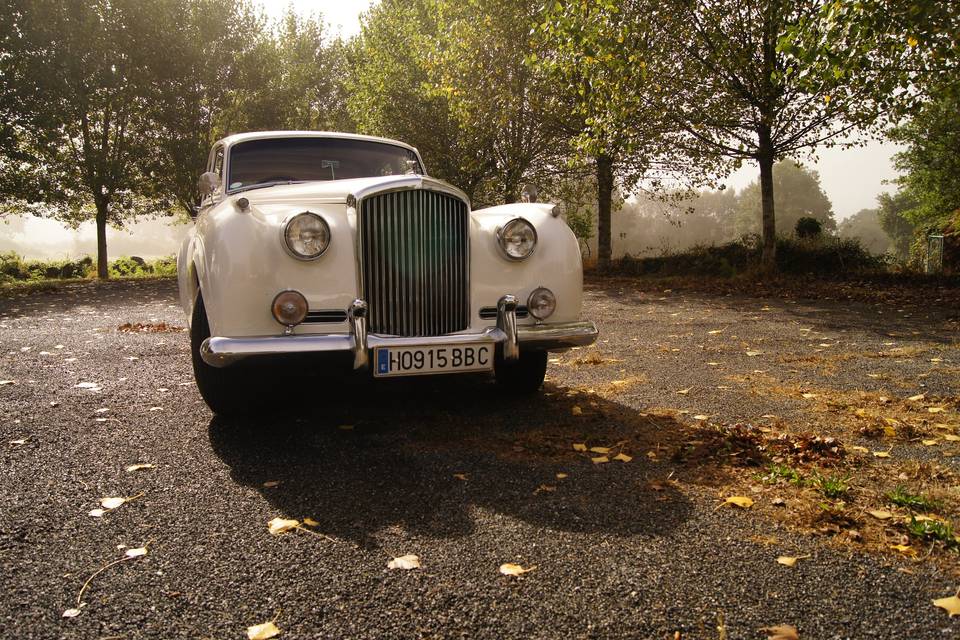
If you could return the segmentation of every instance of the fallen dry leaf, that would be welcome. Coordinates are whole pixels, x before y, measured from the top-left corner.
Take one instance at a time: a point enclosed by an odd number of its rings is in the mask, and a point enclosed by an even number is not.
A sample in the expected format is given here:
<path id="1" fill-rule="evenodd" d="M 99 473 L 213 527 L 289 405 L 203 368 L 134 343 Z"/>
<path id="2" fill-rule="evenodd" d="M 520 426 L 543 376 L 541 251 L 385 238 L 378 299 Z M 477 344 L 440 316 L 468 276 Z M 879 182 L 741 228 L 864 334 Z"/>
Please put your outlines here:
<path id="1" fill-rule="evenodd" d="M 725 504 L 732 504 L 741 508 L 749 508 L 753 506 L 754 502 L 751 498 L 743 496 L 732 496 L 725 499 Z"/>
<path id="2" fill-rule="evenodd" d="M 276 627 L 273 621 L 270 621 L 265 623 L 251 626 L 247 628 L 247 634 L 248 640 L 269 640 L 280 635 L 281 633 L 280 629 Z"/>
<path id="3" fill-rule="evenodd" d="M 581 407 L 577 405 L 574 405 L 571 410 L 572 415 L 576 416 L 580 416 L 583 412 Z"/>
<path id="4" fill-rule="evenodd" d="M 155 468 L 155 465 L 151 463 L 136 463 L 134 464 L 128 465 L 125 469 L 126 472 L 135 472 L 139 470 L 146 469 L 150 469 Z"/>
<path id="5" fill-rule="evenodd" d="M 556 473 L 556 478 L 559 479 L 563 479 L 568 477 L 568 474 L 564 473 Z"/>
<path id="6" fill-rule="evenodd" d="M 776 626 L 764 628 L 760 630 L 768 634 L 767 640 L 799 640 L 799 634 L 796 628 L 791 625 L 782 624 Z"/>
<path id="7" fill-rule="evenodd" d="M 278 486 L 279 486 L 280 482 L 278 481 L 266 481 L 261 484 L 265 488 L 274 488 Z"/>
<path id="8" fill-rule="evenodd" d="M 499 566 L 499 572 L 504 575 L 511 576 L 520 576 L 523 574 L 534 570 L 537 566 L 533 566 L 529 568 L 523 568 L 520 564 L 506 563 Z"/>
<path id="9" fill-rule="evenodd" d="M 944 609 L 950 618 L 960 615 L 960 598 L 955 594 L 954 596 L 937 599 L 932 601 L 933 605 Z"/>
<path id="10" fill-rule="evenodd" d="M 692 387 L 687 388 L 676 391 L 677 394 L 682 395 L 687 395 L 691 391 Z"/>
<path id="11" fill-rule="evenodd" d="M 293 519 L 285 519 L 277 517 L 268 522 L 268 529 L 271 534 L 276 535 L 284 533 L 296 528 L 300 525 L 300 521 Z"/>
<path id="12" fill-rule="evenodd" d="M 347 431 L 352 430 L 354 429 L 354 425 L 350 424 L 340 424 L 342 425 L 338 425 L 338 429 Z"/>
<path id="13" fill-rule="evenodd" d="M 92 517 L 102 517 L 108 511 L 99 507 L 88 512 L 88 515 Z"/>
<path id="14" fill-rule="evenodd" d="M 595 457 L 591 458 L 592 463 L 597 464 L 609 463 L 609 458 L 606 456 L 599 456 Z"/>
<path id="15" fill-rule="evenodd" d="M 871 510 L 867 512 L 875 518 L 882 520 L 888 519 L 892 518 L 894 514 L 888 511 L 884 510 Z"/>
<path id="16" fill-rule="evenodd" d="M 945 412 L 945 408 L 941 407 L 929 407 L 927 412 L 931 413 L 936 414 Z"/>
<path id="17" fill-rule="evenodd" d="M 709 419 L 709 416 L 701 414 L 697 414 L 699 415 L 694 415 L 692 418 L 695 420 L 701 421 L 705 421 Z"/>
<path id="18" fill-rule="evenodd" d="M 303 519 L 303 524 L 307 525 L 308 526 L 315 527 L 319 526 L 320 523 L 312 518 L 307 517 Z"/>
<path id="19" fill-rule="evenodd" d="M 616 455 L 613 459 L 616 460 L 624 462 L 629 462 L 633 459 L 632 456 L 630 456 L 621 452 Z"/>
<path id="20" fill-rule="evenodd" d="M 13 385 L 17 383 L 13 380 L 0 380 L 0 386 Z"/>
<path id="21" fill-rule="evenodd" d="M 757 356 L 762 355 L 763 352 L 759 351 L 746 351 L 746 355 L 749 357 L 753 357 Z"/>
<path id="22" fill-rule="evenodd" d="M 808 555 L 804 555 L 802 556 L 781 556 L 776 559 L 778 563 L 786 566 L 791 567 L 795 566 L 798 560 L 807 558 L 811 557 Z"/>
<path id="23" fill-rule="evenodd" d="M 721 329 L 719 330 L 714 330 L 708 331 L 708 334 L 711 335 L 716 335 L 721 333 L 724 331 Z"/>
<path id="24" fill-rule="evenodd" d="M 881 458 L 888 458 L 891 456 L 890 455 L 889 451 L 873 451 L 872 453 L 874 457 Z"/>
<path id="25" fill-rule="evenodd" d="M 463 473 L 456 473 L 452 476 L 456 479 L 463 481 L 467 481 L 468 479 L 468 475 Z"/>
<path id="26" fill-rule="evenodd" d="M 921 441 L 924 446 L 933 446 L 937 445 L 938 441 L 939 440 L 933 439 L 925 439 Z"/>
<path id="27" fill-rule="evenodd" d="M 136 499 L 142 496 L 144 494 L 139 494 L 131 497 L 108 497 L 100 499 L 100 504 L 104 509 L 111 510 L 115 509 L 128 502 Z"/>
<path id="28" fill-rule="evenodd" d="M 898 545 L 890 545 L 890 548 L 898 551 L 904 554 L 904 555 L 915 556 L 917 555 L 917 551 L 913 548 L 908 545 L 896 544 Z"/>
<path id="29" fill-rule="evenodd" d="M 605 454 L 609 453 L 611 449 L 608 447 L 604 447 L 597 446 L 589 448 L 589 451 L 600 454 Z"/>
<path id="30" fill-rule="evenodd" d="M 942 437 L 948 441 L 955 442 L 960 441 L 960 436 L 953 434 L 946 434 Z"/>
<path id="31" fill-rule="evenodd" d="M 803 398 L 808 399 L 816 398 L 818 394 L 812 393 L 803 393 L 802 396 Z"/>
<path id="32" fill-rule="evenodd" d="M 912 402 L 921 401 L 925 398 L 925 394 L 921 393 L 907 398 L 908 401 L 914 401 Z"/>
<path id="33" fill-rule="evenodd" d="M 406 570 L 417 569 L 421 567 L 420 561 L 418 555 L 409 554 L 403 556 L 394 558 L 388 562 L 387 567 L 389 569 L 399 569 Z"/>
<path id="34" fill-rule="evenodd" d="M 139 548 L 134 548 L 126 550 L 125 557 L 130 558 L 134 558 L 146 555 L 148 551 L 146 547 L 141 547 Z"/>
<path id="35" fill-rule="evenodd" d="M 575 443 L 572 445 L 574 450 L 580 452 L 584 452 L 588 451 L 586 444 L 580 443 Z"/>
<path id="36" fill-rule="evenodd" d="M 72 618 L 78 616 L 81 612 L 79 608 L 71 608 L 66 610 L 62 614 L 62 618 Z"/>

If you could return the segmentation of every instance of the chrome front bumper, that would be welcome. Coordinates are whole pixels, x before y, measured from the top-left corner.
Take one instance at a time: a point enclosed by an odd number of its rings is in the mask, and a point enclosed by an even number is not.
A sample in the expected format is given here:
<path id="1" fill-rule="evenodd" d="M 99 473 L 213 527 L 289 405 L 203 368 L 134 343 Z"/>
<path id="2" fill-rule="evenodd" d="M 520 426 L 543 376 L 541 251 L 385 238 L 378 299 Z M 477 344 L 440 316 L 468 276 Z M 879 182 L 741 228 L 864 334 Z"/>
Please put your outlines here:
<path id="1" fill-rule="evenodd" d="M 366 325 L 367 305 L 363 300 L 354 300 L 348 311 L 350 333 L 327 335 L 292 335 L 236 338 L 210 337 L 201 344 L 200 353 L 206 363 L 215 367 L 225 367 L 247 358 L 299 354 L 339 352 L 351 352 L 354 358 L 353 368 L 357 370 L 365 369 L 369 363 L 369 350 L 377 347 L 426 346 L 450 344 L 501 344 L 503 356 L 506 360 L 516 360 L 521 349 L 556 350 L 593 344 L 599 332 L 594 324 L 588 321 L 524 326 L 516 326 L 517 299 L 511 295 L 504 295 L 498 302 L 497 325 L 478 333 L 423 337 L 394 337 L 368 333 Z"/>

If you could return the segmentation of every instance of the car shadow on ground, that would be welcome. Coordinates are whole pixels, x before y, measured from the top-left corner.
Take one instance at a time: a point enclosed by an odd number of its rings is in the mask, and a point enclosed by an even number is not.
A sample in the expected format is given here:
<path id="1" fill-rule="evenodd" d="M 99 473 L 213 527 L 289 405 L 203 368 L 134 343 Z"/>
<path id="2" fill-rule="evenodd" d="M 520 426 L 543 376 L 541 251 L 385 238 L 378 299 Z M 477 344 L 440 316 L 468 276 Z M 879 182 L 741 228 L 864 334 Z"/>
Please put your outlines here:
<path id="1" fill-rule="evenodd" d="M 233 419 L 215 417 L 208 427 L 213 452 L 227 464 L 235 482 L 259 490 L 281 516 L 300 519 L 308 517 L 319 522 L 318 532 L 377 548 L 377 534 L 398 526 L 408 534 L 441 537 L 462 537 L 474 532 L 473 511 L 478 508 L 522 520 L 536 527 L 568 532 L 655 536 L 668 533 L 690 516 L 691 503 L 668 479 L 671 472 L 670 452 L 681 439 L 682 425 L 668 418 L 650 416 L 599 397 L 550 386 L 534 397 L 512 398 L 486 380 L 450 377 L 343 385 L 320 381 L 274 394 L 298 405 L 285 417 Z M 575 450 L 574 444 L 611 448 L 607 463 L 591 461 L 603 453 Z M 613 459 L 622 452 L 630 461 Z"/>

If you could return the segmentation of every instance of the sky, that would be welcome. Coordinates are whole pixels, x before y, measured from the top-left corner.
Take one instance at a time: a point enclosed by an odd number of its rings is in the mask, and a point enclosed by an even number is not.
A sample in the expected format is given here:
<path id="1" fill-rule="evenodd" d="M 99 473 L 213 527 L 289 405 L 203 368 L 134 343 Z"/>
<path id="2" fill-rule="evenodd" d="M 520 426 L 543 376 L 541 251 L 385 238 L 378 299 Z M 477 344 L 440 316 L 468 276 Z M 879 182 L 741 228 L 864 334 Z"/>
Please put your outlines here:
<path id="1" fill-rule="evenodd" d="M 876 196 L 885 191 L 894 191 L 896 186 L 883 184 L 897 176 L 890 159 L 897 149 L 894 144 L 873 142 L 864 147 L 844 150 L 838 148 L 821 150 L 816 160 L 800 159 L 806 166 L 819 172 L 823 189 L 832 202 L 836 217 L 841 221 L 862 209 L 876 207 Z M 86 223 L 77 230 L 68 229 L 53 220 L 30 217 L 22 220 L 7 220 L 0 222 L 0 251 L 13 250 L 29 258 L 63 258 L 95 253 L 95 233 L 92 223 Z M 161 256 L 175 253 L 186 227 L 161 220 L 135 222 L 124 231 L 109 231 L 108 244 L 112 256 L 136 254 L 145 257 Z M 299 14 L 321 14 L 332 32 L 348 38 L 360 32 L 360 16 L 376 0 L 259 0 L 268 16 L 278 19 L 290 5 Z M 755 164 L 747 164 L 725 181 L 728 186 L 739 190 L 758 179 L 759 171 Z"/>

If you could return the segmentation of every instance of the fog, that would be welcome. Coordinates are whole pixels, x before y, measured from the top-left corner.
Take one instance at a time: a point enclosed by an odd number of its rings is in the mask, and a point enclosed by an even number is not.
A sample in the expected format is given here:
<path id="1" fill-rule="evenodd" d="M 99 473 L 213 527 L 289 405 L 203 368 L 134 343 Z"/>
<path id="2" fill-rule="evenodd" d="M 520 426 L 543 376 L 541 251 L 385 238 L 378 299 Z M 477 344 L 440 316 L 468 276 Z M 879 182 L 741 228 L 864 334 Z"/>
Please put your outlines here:
<path id="1" fill-rule="evenodd" d="M 54 220 L 32 216 L 9 216 L 0 217 L 0 252 L 14 251 L 28 259 L 47 259 L 76 258 L 85 255 L 96 256 L 96 230 L 93 221 L 84 223 L 76 229 L 69 228 Z M 122 231 L 108 227 L 107 238 L 107 248 L 110 259 L 125 255 L 151 258 L 174 255 L 189 226 L 178 219 L 172 217 L 159 219 L 144 219 L 129 223 Z"/>

